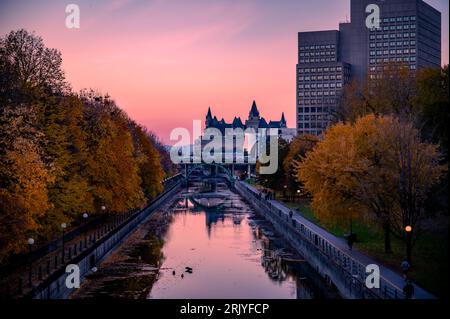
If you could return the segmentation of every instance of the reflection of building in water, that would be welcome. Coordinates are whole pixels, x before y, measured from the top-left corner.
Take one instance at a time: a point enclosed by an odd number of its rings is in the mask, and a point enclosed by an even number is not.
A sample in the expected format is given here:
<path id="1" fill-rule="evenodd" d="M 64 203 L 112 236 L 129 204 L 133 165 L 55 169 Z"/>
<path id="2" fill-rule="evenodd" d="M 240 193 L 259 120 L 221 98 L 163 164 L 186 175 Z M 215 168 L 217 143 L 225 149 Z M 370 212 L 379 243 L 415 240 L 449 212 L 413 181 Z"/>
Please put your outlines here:
<path id="1" fill-rule="evenodd" d="M 308 280 L 304 277 L 297 277 L 296 280 L 296 295 L 297 299 L 314 299 L 314 293 L 310 286 L 308 284 Z"/>
<path id="2" fill-rule="evenodd" d="M 262 265 L 269 276 L 272 280 L 280 282 L 286 280 L 287 276 L 286 267 L 283 263 L 281 257 L 277 251 L 270 249 L 270 241 L 266 238 L 261 240 L 263 247 L 262 261 Z"/>
<path id="3" fill-rule="evenodd" d="M 225 218 L 225 216 L 223 212 L 219 211 L 205 211 L 205 217 L 207 229 L 208 237 L 210 236 L 211 230 L 211 226 L 219 221 L 219 220 L 223 222 Z"/>

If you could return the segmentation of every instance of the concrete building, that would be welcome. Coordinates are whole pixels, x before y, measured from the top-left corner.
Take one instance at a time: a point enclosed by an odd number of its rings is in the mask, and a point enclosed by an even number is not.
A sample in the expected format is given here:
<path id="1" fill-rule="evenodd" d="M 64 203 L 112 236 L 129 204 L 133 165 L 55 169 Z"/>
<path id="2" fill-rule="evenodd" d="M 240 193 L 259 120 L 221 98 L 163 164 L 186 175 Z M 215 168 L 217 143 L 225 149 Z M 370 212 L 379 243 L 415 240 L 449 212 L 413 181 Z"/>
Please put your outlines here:
<path id="1" fill-rule="evenodd" d="M 333 113 L 339 105 L 339 97 L 345 84 L 353 78 L 361 80 L 368 77 L 373 79 L 386 63 L 403 63 L 413 70 L 425 67 L 441 67 L 441 13 L 421 0 L 351 0 L 351 22 L 341 23 L 338 30 L 307 32 L 299 32 L 298 38 L 297 91 L 296 103 L 297 123 L 297 133 L 302 134 L 310 134 L 319 135 L 327 126 Z M 366 7 L 375 4 L 380 8 L 379 28 L 368 26 L 365 21 L 372 12 L 366 13 Z"/>

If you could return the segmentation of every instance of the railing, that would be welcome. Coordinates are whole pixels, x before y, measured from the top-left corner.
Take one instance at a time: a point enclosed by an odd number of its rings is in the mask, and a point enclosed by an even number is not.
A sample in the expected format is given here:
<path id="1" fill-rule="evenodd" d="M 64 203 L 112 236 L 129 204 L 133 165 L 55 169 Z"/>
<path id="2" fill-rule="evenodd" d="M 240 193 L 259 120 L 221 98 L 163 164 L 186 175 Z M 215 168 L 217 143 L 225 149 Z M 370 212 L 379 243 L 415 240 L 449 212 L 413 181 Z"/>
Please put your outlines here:
<path id="1" fill-rule="evenodd" d="M 4 267 L 0 271 L 0 298 L 20 297 L 30 291 L 37 284 L 50 277 L 73 259 L 94 247 L 105 238 L 109 234 L 116 231 L 132 220 L 138 215 L 156 203 L 170 191 L 179 184 L 182 179 L 182 174 L 177 174 L 163 181 L 165 191 L 157 196 L 142 210 L 136 210 L 112 216 L 107 216 L 81 226 L 64 235 L 64 253 L 62 250 L 63 242 L 61 238 L 57 239 L 29 254 L 25 254 L 21 255 L 13 262 Z"/>
<path id="2" fill-rule="evenodd" d="M 381 275 L 380 278 L 380 289 L 369 289 L 365 286 L 366 270 L 366 265 L 349 254 L 344 250 L 318 232 L 326 232 L 323 229 L 307 221 L 302 222 L 289 216 L 290 209 L 279 203 L 281 209 L 272 204 L 270 201 L 266 200 L 262 193 L 242 182 L 237 182 L 236 187 L 254 200 L 258 201 L 258 206 L 268 212 L 271 212 L 274 217 L 286 227 L 291 230 L 300 235 L 302 240 L 322 255 L 327 262 L 331 263 L 334 268 L 342 273 L 348 280 L 353 285 L 359 290 L 363 298 L 378 298 L 395 299 L 403 297 L 403 292 L 388 280 Z"/>

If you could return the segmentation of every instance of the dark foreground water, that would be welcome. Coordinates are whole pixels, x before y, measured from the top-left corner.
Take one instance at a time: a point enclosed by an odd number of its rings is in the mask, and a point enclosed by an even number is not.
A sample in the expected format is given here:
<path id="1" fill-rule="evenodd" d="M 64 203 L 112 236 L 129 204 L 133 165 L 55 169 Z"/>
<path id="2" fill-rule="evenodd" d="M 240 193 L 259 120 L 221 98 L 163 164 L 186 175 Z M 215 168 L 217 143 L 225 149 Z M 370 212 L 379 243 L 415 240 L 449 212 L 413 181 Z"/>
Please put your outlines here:
<path id="1" fill-rule="evenodd" d="M 91 277 L 76 296 L 81 297 L 167 298 L 338 298 L 337 294 L 331 290 L 303 259 L 290 248 L 273 230 L 270 224 L 258 217 L 240 197 L 223 187 L 220 192 L 227 195 L 224 204 L 220 209 L 205 209 L 195 205 L 193 201 L 183 198 L 184 194 L 169 208 L 165 218 L 156 219 L 149 227 L 150 231 L 140 240 L 135 240 L 131 243 L 125 243 L 125 249 L 117 256 L 100 267 L 98 272 Z"/>

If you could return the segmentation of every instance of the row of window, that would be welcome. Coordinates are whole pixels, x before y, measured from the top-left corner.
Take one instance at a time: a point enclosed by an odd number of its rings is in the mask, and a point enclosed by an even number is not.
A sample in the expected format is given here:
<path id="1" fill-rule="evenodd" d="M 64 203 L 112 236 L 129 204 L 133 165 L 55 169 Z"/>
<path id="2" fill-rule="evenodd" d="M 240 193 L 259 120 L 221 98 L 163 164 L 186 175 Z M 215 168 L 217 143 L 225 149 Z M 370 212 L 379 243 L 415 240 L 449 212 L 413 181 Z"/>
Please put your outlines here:
<path id="1" fill-rule="evenodd" d="M 298 115 L 298 121 L 329 121 L 331 118 L 332 117 L 328 114 L 316 114 L 318 115 L 312 114 L 304 114 L 306 115 L 300 114 L 302 115 Z"/>
<path id="2" fill-rule="evenodd" d="M 300 76 L 298 77 L 299 81 L 321 81 L 326 80 L 342 80 L 342 74 L 332 74 L 328 75 L 314 75 L 308 76 L 310 75 L 304 76 Z"/>
<path id="3" fill-rule="evenodd" d="M 376 74 L 371 74 L 369 75 L 370 79 L 381 79 L 383 78 L 383 74 L 378 73 Z M 416 65 L 411 65 L 408 67 L 412 70 L 415 70 L 416 69 Z"/>
<path id="4" fill-rule="evenodd" d="M 333 82 L 331 83 L 318 83 L 306 84 L 302 84 L 298 85 L 298 88 L 301 89 L 307 89 L 324 88 L 336 88 L 334 87 L 341 88 L 342 86 L 342 82 L 336 82 L 338 83 Z"/>
<path id="5" fill-rule="evenodd" d="M 320 50 L 329 49 L 333 49 L 335 48 L 335 44 L 328 44 L 324 45 L 318 45 L 304 46 L 300 46 L 299 50 L 301 51 L 312 50 Z"/>
<path id="6" fill-rule="evenodd" d="M 299 63 L 311 63 L 328 62 L 337 62 L 336 57 L 326 57 L 328 58 L 305 59 L 299 59 Z"/>
<path id="7" fill-rule="evenodd" d="M 300 91 L 298 94 L 299 97 L 310 96 L 335 96 L 339 94 L 341 92 L 337 91 L 331 90 L 329 91 Z"/>
<path id="8" fill-rule="evenodd" d="M 328 113 L 329 109 L 329 107 L 300 107 L 299 106 L 298 113 L 324 113 Z M 320 108 L 320 112 L 319 112 L 319 108 Z"/>
<path id="9" fill-rule="evenodd" d="M 323 131 L 309 130 L 298 130 L 298 134 L 304 134 L 317 135 L 317 136 L 321 134 L 322 132 Z"/>
<path id="10" fill-rule="evenodd" d="M 372 64 L 376 64 L 392 62 L 416 62 L 416 57 L 414 56 L 410 56 L 412 57 L 394 57 L 386 58 L 388 57 L 383 58 L 379 58 L 375 59 L 373 58 L 369 59 L 369 63 Z"/>
<path id="11" fill-rule="evenodd" d="M 342 67 L 340 66 L 336 66 L 338 67 L 326 67 L 308 68 L 299 68 L 299 73 L 313 73 L 330 72 L 340 72 L 342 71 Z"/>
<path id="12" fill-rule="evenodd" d="M 413 40 L 410 41 L 408 40 L 404 41 L 395 41 L 387 42 L 389 41 L 383 42 L 371 42 L 369 45 L 370 48 L 380 47 L 397 46 L 415 46 L 417 41 Z"/>
<path id="13" fill-rule="evenodd" d="M 311 105 L 320 104 L 325 104 L 329 105 L 337 103 L 337 100 L 332 98 L 322 99 L 317 99 L 311 98 L 313 99 L 305 99 L 299 100 L 299 105 L 308 105 L 313 104 Z M 322 107 L 317 107 L 317 112 L 322 112 L 322 111 L 326 112 L 329 110 L 322 110 Z"/>
<path id="14" fill-rule="evenodd" d="M 386 17 L 381 19 L 381 22 L 386 23 L 402 22 L 411 21 L 416 21 L 416 17 L 414 16 L 403 16 L 399 17 Z"/>
<path id="15" fill-rule="evenodd" d="M 396 55 L 410 54 L 408 53 L 414 54 L 416 53 L 416 49 L 393 49 L 387 50 L 371 50 L 369 54 L 371 55 L 369 56 L 382 55 L 393 55 L 398 54 Z"/>
<path id="16" fill-rule="evenodd" d="M 335 55 L 335 51 L 318 51 L 314 52 L 300 52 L 299 56 L 302 57 L 324 56 L 329 55 Z"/>
<path id="17" fill-rule="evenodd" d="M 328 126 L 328 122 L 307 122 L 303 123 L 298 123 L 298 128 L 305 128 L 320 129 L 325 128 Z"/>
<path id="18" fill-rule="evenodd" d="M 401 24 L 397 25 L 386 25 L 377 29 L 372 29 L 369 31 L 373 32 L 378 31 L 378 32 L 382 31 L 386 31 L 403 30 L 407 30 L 412 29 L 412 30 L 416 29 L 416 24 Z"/>
<path id="19" fill-rule="evenodd" d="M 404 32 L 402 33 L 390 33 L 376 34 L 371 34 L 369 37 L 370 40 L 378 40 L 385 39 L 402 38 L 406 38 L 410 37 L 412 38 L 416 37 L 416 33 L 414 32 Z"/>

